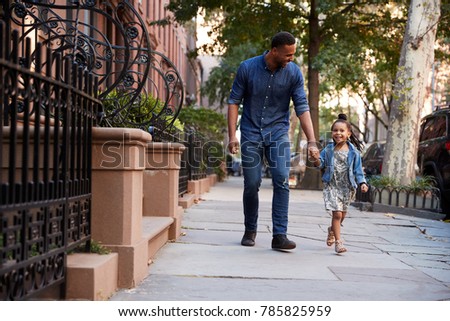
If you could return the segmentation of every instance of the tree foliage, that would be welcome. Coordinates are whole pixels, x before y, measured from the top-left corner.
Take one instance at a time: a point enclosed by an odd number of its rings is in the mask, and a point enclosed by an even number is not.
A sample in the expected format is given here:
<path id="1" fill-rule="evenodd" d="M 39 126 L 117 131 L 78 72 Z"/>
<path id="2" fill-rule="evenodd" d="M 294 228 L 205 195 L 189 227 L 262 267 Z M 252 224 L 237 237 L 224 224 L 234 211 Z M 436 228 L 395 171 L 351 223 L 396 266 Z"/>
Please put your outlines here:
<path id="1" fill-rule="evenodd" d="M 324 19 L 321 50 L 314 63 L 321 73 L 321 93 L 337 93 L 344 89 L 360 98 L 363 102 L 367 111 L 371 113 L 387 128 L 384 115 L 389 115 L 393 83 L 399 58 L 402 39 L 406 20 L 405 15 L 406 6 L 383 5 L 371 5 L 347 7 L 343 16 L 339 16 L 337 11 L 328 19 Z"/>
<path id="2" fill-rule="evenodd" d="M 308 44 L 311 40 L 308 33 L 308 28 L 312 13 L 312 2 L 316 4 L 315 10 L 319 20 L 319 32 L 316 41 L 320 42 L 320 52 L 313 57 L 312 68 L 320 73 L 320 93 L 325 93 L 334 98 L 344 87 L 362 99 L 368 112 L 373 114 L 387 128 L 383 115 L 389 114 L 392 97 L 392 87 L 395 77 L 406 20 L 408 3 L 404 1 L 338 1 L 332 0 L 310 1 L 262 1 L 172 0 L 167 8 L 174 13 L 177 21 L 187 21 L 196 16 L 201 9 L 210 21 L 217 21 L 213 32 L 218 35 L 210 47 L 202 49 L 210 50 L 219 46 L 225 54 L 219 70 L 215 70 L 211 80 L 204 92 L 212 100 L 218 99 L 223 103 L 228 92 L 232 71 L 238 64 L 236 57 L 243 59 L 262 52 L 270 42 L 270 37 L 276 32 L 282 30 L 291 32 L 300 39 L 299 51 L 308 58 Z M 450 42 L 450 6 L 447 0 L 442 2 L 442 12 L 438 38 L 444 49 Z M 437 59 L 448 58 L 449 50 L 436 52 Z M 216 19 L 219 11 L 223 16 L 223 20 Z"/>
<path id="3" fill-rule="evenodd" d="M 338 97 L 341 91 L 345 89 L 349 94 L 359 97 L 366 109 L 365 122 L 368 118 L 366 114 L 371 114 L 387 128 L 388 124 L 385 120 L 390 113 L 393 100 L 393 91 L 405 28 L 409 1 L 368 0 L 338 1 L 334 0 L 286 1 L 280 0 L 264 1 L 172 0 L 169 5 L 169 10 L 173 11 L 177 20 L 182 22 L 193 18 L 201 9 L 209 21 L 216 21 L 213 31 L 218 35 L 211 46 L 219 46 L 223 52 L 230 55 L 223 57 L 221 70 L 217 70 L 209 86 L 205 91 L 210 98 L 218 99 L 223 102 L 231 87 L 230 80 L 234 74 L 229 71 L 237 67 L 238 53 L 232 52 L 240 50 L 243 57 L 250 57 L 256 54 L 249 49 L 254 48 L 259 53 L 269 45 L 271 36 L 278 31 L 282 30 L 291 32 L 300 40 L 298 48 L 308 66 L 307 78 L 308 94 L 314 127 L 318 128 L 319 110 L 319 96 L 322 104 L 329 103 Z M 448 60 L 450 51 L 450 6 L 448 0 L 442 0 L 441 13 L 437 37 L 436 60 Z M 224 19 L 217 19 L 218 11 Z M 363 130 L 368 127 L 364 123 Z M 421 3 L 426 6 L 426 0 Z"/>
<path id="4" fill-rule="evenodd" d="M 208 97 L 210 104 L 217 102 L 219 103 L 219 108 L 222 109 L 225 105 L 238 67 L 241 62 L 250 56 L 254 56 L 262 53 L 251 43 L 244 43 L 233 48 L 225 53 L 220 60 L 219 65 L 213 68 L 210 73 L 209 77 L 202 89 L 202 95 Z"/>
<path id="5" fill-rule="evenodd" d="M 231 0 L 220 1 L 214 0 L 173 0 L 168 4 L 167 8 L 174 13 L 175 19 L 179 22 L 185 22 L 194 18 L 201 9 L 207 20 L 212 23 L 217 22 L 213 29 L 213 33 L 217 35 L 212 44 L 205 49 L 212 52 L 219 47 L 223 49 L 224 52 L 244 43 L 252 43 L 260 51 L 266 48 L 268 43 L 275 32 L 284 30 L 297 33 L 298 29 L 298 21 L 301 16 L 302 10 L 297 6 L 291 4 L 287 1 L 255 1 L 239 0 L 235 1 Z M 217 19 L 218 12 L 222 15 L 222 19 Z"/>
<path id="6" fill-rule="evenodd" d="M 191 105 L 182 109 L 179 115 L 178 119 L 185 125 L 185 129 L 190 128 L 205 135 L 209 140 L 220 142 L 224 141 L 224 128 L 226 128 L 226 120 L 223 114 L 217 112 L 213 110 L 204 108 L 193 108 Z"/>
<path id="7" fill-rule="evenodd" d="M 363 96 L 367 102 L 369 110 L 373 105 L 373 101 L 381 96 L 381 101 L 390 101 L 383 97 L 395 76 L 395 70 L 398 60 L 405 21 L 403 17 L 397 18 L 391 14 L 392 7 L 387 6 L 388 1 L 371 1 L 377 5 L 371 5 L 369 1 L 342 2 L 329 0 L 317 2 L 317 14 L 320 20 L 319 38 L 320 52 L 314 59 L 312 67 L 320 72 L 322 84 L 321 92 L 338 91 L 343 88 L 347 88 Z M 171 2 L 167 8 L 173 11 L 178 21 L 186 21 L 195 16 L 201 8 L 207 16 L 213 17 L 219 9 L 223 14 L 223 21 L 219 21 L 213 32 L 219 35 L 211 46 L 221 46 L 228 55 L 223 57 L 223 63 L 211 81 L 210 87 L 219 84 L 229 84 L 230 72 L 222 67 L 236 68 L 238 64 L 233 58 L 239 56 L 241 60 L 267 49 L 271 37 L 276 31 L 285 30 L 291 32 L 301 40 L 299 47 L 300 53 L 307 57 L 307 50 L 310 39 L 308 33 L 308 19 L 311 15 L 309 2 L 269 1 L 210 1 L 177 0 Z M 223 99 L 230 89 L 223 87 L 219 92 L 208 89 L 204 92 L 212 99 Z M 378 76 L 375 78 L 369 77 L 370 73 Z M 381 85 L 374 88 L 375 81 Z M 378 111 L 374 110 L 376 117 Z M 376 61 L 370 65 L 370 61 Z"/>

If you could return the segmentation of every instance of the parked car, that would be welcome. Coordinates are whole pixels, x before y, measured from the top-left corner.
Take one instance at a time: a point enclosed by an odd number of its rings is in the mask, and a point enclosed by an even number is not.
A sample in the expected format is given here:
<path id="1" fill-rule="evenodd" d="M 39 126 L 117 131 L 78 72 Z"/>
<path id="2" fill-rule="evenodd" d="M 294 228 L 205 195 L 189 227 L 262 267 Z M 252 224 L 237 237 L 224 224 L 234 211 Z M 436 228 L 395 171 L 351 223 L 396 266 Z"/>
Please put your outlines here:
<path id="1" fill-rule="evenodd" d="M 450 105 L 445 106 L 440 106 L 433 112 L 422 119 L 420 131 L 418 151 L 417 157 L 419 169 L 421 175 L 428 175 L 434 177 L 441 194 L 441 206 L 442 212 L 446 214 L 446 219 L 450 218 Z"/>
<path id="2" fill-rule="evenodd" d="M 381 173 L 384 154 L 385 146 L 385 141 L 378 141 L 380 142 L 375 142 L 370 145 L 362 157 L 362 164 L 364 171 L 367 176 L 376 175 L 380 175 Z"/>

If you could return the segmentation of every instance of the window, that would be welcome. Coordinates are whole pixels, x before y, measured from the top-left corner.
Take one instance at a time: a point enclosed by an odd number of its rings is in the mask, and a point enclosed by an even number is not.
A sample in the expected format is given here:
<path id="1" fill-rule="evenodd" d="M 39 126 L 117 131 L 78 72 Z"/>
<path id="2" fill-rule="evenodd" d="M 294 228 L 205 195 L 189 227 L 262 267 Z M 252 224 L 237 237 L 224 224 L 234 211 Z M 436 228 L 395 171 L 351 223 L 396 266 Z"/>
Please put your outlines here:
<path id="1" fill-rule="evenodd" d="M 377 148 L 376 143 L 374 144 L 372 144 L 367 151 L 364 157 L 364 158 L 368 159 L 372 159 L 376 156 L 377 152 Z"/>
<path id="2" fill-rule="evenodd" d="M 438 116 L 435 120 L 435 124 L 434 128 L 435 132 L 435 137 L 441 137 L 446 136 L 446 117 L 444 116 Z"/>
<path id="3" fill-rule="evenodd" d="M 438 116 L 436 117 L 427 119 L 425 124 L 424 124 L 420 139 L 420 141 L 424 141 L 437 138 L 442 137 L 446 135 L 446 117 L 444 116 Z"/>

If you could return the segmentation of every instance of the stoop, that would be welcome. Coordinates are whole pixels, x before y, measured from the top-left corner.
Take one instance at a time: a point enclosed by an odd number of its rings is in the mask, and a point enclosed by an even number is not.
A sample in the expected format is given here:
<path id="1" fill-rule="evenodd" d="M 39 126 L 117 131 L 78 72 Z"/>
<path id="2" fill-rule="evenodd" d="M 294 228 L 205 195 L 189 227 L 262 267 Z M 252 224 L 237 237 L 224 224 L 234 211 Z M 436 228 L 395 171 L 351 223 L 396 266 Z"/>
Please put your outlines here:
<path id="1" fill-rule="evenodd" d="M 142 219 L 142 231 L 143 238 L 147 239 L 148 243 L 148 255 L 147 253 L 148 262 L 150 263 L 152 259 L 159 249 L 165 245 L 169 239 L 169 230 L 171 226 L 174 222 L 174 218 L 170 217 L 144 216 Z"/>
<path id="2" fill-rule="evenodd" d="M 190 193 L 186 193 L 181 197 L 179 197 L 178 202 L 179 205 L 184 209 L 190 208 L 197 200 L 197 196 L 194 194 Z"/>
<path id="3" fill-rule="evenodd" d="M 118 253 L 103 254 L 105 255 L 90 253 L 75 253 L 67 256 L 67 269 L 66 300 L 91 300 L 91 301 L 106 300 L 115 293 L 118 287 L 117 281 L 118 279 Z"/>

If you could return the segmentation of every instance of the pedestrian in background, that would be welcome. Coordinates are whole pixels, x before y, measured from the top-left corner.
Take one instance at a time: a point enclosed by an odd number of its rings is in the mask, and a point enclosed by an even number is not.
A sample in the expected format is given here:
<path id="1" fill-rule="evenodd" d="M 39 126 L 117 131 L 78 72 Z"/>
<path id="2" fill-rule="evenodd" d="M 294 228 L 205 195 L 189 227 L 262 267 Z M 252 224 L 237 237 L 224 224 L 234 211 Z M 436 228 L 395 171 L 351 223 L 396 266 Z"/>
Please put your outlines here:
<path id="1" fill-rule="evenodd" d="M 263 156 L 265 156 L 271 172 L 273 187 L 272 210 L 272 219 L 273 231 L 272 248 L 282 250 L 294 249 L 297 245 L 287 237 L 289 190 L 290 143 L 288 135 L 291 98 L 296 114 L 300 120 L 302 128 L 308 140 L 310 152 L 314 150 L 318 152 L 315 142 L 314 132 L 304 87 L 304 79 L 300 69 L 293 61 L 296 50 L 296 38 L 288 32 L 279 32 L 272 38 L 271 49 L 258 56 L 246 60 L 239 66 L 228 101 L 228 118 L 229 150 L 232 154 L 236 154 L 241 146 L 241 152 L 244 181 L 243 203 L 245 232 L 241 242 L 242 246 L 254 246 L 257 232 L 257 226 L 259 203 L 259 198 L 258 194 L 262 177 Z M 242 102 L 243 106 L 240 129 L 241 133 L 240 143 L 236 136 L 236 129 L 238 117 L 238 107 Z"/>
<path id="2" fill-rule="evenodd" d="M 358 185 L 364 193 L 368 191 L 368 186 L 363 171 L 360 153 L 363 148 L 363 144 L 354 134 L 345 114 L 339 114 L 338 118 L 333 124 L 331 128 L 333 142 L 328 144 L 321 152 L 319 156 L 318 152 L 313 153 L 314 164 L 322 169 L 322 180 L 324 185 L 323 192 L 325 207 L 326 211 L 332 214 L 331 225 L 328 229 L 328 234 L 326 242 L 328 246 L 335 245 L 335 252 L 342 253 L 347 251 L 343 244 L 341 236 L 341 225 L 347 213 L 348 206 L 355 196 Z"/>

